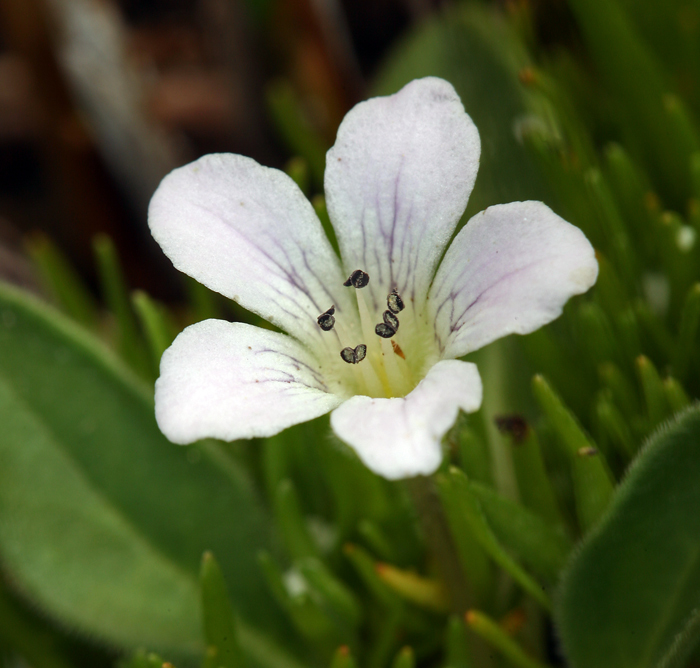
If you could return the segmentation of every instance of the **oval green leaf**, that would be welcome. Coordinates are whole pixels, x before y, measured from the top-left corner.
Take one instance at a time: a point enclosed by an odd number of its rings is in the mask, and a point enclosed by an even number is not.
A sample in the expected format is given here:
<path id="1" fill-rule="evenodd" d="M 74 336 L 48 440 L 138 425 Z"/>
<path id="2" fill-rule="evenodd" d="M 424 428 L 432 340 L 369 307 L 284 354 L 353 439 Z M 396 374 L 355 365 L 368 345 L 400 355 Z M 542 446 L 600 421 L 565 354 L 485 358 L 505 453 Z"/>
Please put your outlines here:
<path id="1" fill-rule="evenodd" d="M 270 632 L 284 628 L 274 603 L 267 597 L 254 554 L 269 543 L 269 521 L 246 474 L 213 443 L 183 448 L 170 444 L 159 432 L 153 415 L 152 390 L 141 384 L 100 342 L 65 317 L 18 290 L 0 284 L 0 559 L 12 578 L 26 596 L 61 623 L 113 645 L 130 648 L 142 645 L 165 652 L 191 653 L 202 647 L 199 613 L 198 572 L 203 551 L 210 550 L 218 554 L 236 610 L 247 623 Z"/>
<path id="2" fill-rule="evenodd" d="M 682 414 L 678 419 L 655 434 L 634 462 L 601 522 L 586 539 L 567 569 L 561 583 L 555 611 L 555 618 L 566 655 L 572 668 L 643 668 L 681 666 L 697 639 L 697 616 L 700 600 L 700 411 L 696 406 Z"/>

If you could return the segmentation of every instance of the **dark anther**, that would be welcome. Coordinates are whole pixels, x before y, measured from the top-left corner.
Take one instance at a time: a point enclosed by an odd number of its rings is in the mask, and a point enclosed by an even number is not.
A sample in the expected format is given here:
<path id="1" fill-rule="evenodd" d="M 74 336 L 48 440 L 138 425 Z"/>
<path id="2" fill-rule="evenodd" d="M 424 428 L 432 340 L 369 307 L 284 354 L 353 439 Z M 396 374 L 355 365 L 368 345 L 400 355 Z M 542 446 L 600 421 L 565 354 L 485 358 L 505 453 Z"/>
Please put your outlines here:
<path id="1" fill-rule="evenodd" d="M 353 349 L 348 347 L 341 350 L 340 353 L 341 358 L 347 363 L 352 364 L 356 364 L 363 360 L 366 356 L 367 347 L 363 344 L 360 344 Z"/>
<path id="2" fill-rule="evenodd" d="M 385 324 L 397 331 L 399 327 L 399 321 L 395 314 L 388 310 L 383 313 L 383 320 Z"/>
<path id="3" fill-rule="evenodd" d="M 347 287 L 353 286 L 358 289 L 365 287 L 369 282 L 369 275 L 362 270 L 358 269 L 358 270 L 353 271 L 349 278 L 342 284 Z"/>
<path id="4" fill-rule="evenodd" d="M 405 307 L 404 302 L 398 294 L 395 288 L 387 297 L 387 304 L 388 308 L 392 313 L 397 314 L 402 311 Z"/>
<path id="5" fill-rule="evenodd" d="M 395 329 L 389 325 L 385 323 L 379 323 L 375 328 L 375 333 L 381 337 L 389 339 L 396 333 Z"/>
<path id="6" fill-rule="evenodd" d="M 318 316 L 317 320 L 318 324 L 323 331 L 329 331 L 333 329 L 335 322 L 334 314 L 335 310 L 334 304 L 325 312 Z"/>
<path id="7" fill-rule="evenodd" d="M 514 444 L 518 445 L 524 442 L 528 436 L 529 428 L 527 421 L 522 415 L 515 414 L 510 415 L 496 416 L 494 420 L 496 426 L 500 432 L 511 436 Z"/>

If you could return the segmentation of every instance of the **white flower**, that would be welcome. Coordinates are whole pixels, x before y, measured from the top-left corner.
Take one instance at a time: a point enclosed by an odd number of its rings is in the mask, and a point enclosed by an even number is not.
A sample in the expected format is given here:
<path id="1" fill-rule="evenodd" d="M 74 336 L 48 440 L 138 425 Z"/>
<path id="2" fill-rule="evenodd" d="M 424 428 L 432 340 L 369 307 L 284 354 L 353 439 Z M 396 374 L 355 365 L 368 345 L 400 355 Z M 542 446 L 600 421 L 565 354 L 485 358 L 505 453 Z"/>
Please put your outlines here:
<path id="1" fill-rule="evenodd" d="M 465 208 L 476 177 L 480 152 L 479 134 L 450 84 L 434 77 L 411 82 L 395 95 L 371 99 L 354 107 L 340 125 L 335 146 L 328 152 L 325 182 L 328 209 L 341 250 L 341 264 L 311 206 L 289 176 L 240 155 L 208 155 L 167 175 L 153 197 L 148 215 L 151 232 L 175 267 L 273 323 L 287 334 L 213 319 L 186 328 L 163 356 L 156 391 L 156 417 L 161 430 L 173 442 L 184 444 L 209 436 L 225 440 L 268 436 L 331 411 L 331 427 L 374 472 L 391 479 L 433 473 L 441 462 L 441 439 L 454 422 L 459 409 L 471 413 L 479 408 L 483 390 L 476 366 L 456 359 L 510 333 L 529 333 L 559 316 L 566 300 L 589 289 L 598 277 L 593 248 L 582 233 L 539 202 L 519 202 L 491 207 L 471 218 L 441 257 Z"/>

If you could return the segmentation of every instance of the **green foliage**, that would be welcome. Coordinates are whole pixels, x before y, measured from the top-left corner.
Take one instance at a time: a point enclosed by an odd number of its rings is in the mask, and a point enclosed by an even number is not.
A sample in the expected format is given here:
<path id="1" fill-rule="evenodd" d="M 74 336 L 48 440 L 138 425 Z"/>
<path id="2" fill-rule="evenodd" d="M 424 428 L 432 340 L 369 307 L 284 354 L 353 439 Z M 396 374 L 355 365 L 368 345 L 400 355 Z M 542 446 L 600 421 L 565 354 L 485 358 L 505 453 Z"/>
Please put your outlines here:
<path id="1" fill-rule="evenodd" d="M 236 608 L 245 618 L 269 630 L 279 629 L 279 621 L 269 600 L 260 593 L 261 584 L 254 558 L 255 550 L 268 541 L 268 523 L 247 475 L 213 443 L 183 449 L 174 447 L 160 434 L 153 417 L 151 390 L 141 385 L 102 344 L 55 312 L 14 289 L 3 285 L 0 289 L 0 474 L 0 553 L 7 570 L 33 602 L 67 625 L 114 645 L 127 648 L 143 644 L 180 654 L 197 652 L 201 646 L 198 616 L 197 574 L 203 549 L 213 548 L 221 555 Z"/>
<path id="2" fill-rule="evenodd" d="M 438 476 L 438 483 L 442 499 L 452 523 L 452 531 L 470 532 L 488 556 L 507 572 L 536 600 L 546 609 L 550 610 L 551 604 L 542 587 L 509 556 L 494 534 L 483 512 L 480 501 L 473 491 L 471 483 L 460 469 L 452 468 L 447 475 Z"/>
<path id="3" fill-rule="evenodd" d="M 650 668 L 654 666 L 681 666 L 697 641 L 697 611 L 700 601 L 700 516 L 697 511 L 700 506 L 700 410 L 693 408 L 685 412 L 675 421 L 657 431 L 643 449 L 628 473 L 603 521 L 586 539 L 566 570 L 557 601 L 556 616 L 564 648 L 573 668 Z"/>
<path id="4" fill-rule="evenodd" d="M 222 571 L 211 552 L 205 552 L 202 561 L 200 576 L 201 602 L 204 636 L 207 646 L 203 668 L 245 668 L 245 660 L 239 643 L 238 634 L 234 620 L 234 614 L 229 597 L 225 580 Z"/>

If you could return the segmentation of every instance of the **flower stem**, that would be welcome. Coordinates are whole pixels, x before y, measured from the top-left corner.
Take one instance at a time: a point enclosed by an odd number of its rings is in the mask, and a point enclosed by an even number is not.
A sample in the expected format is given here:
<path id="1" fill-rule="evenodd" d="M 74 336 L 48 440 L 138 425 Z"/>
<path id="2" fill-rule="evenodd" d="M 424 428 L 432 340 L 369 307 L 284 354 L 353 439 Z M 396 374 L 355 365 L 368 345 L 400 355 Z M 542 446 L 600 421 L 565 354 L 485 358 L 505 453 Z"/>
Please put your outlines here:
<path id="1" fill-rule="evenodd" d="M 406 480 L 406 486 L 416 509 L 428 547 L 434 558 L 441 577 L 449 594 L 451 609 L 456 613 L 462 615 L 475 606 L 475 596 L 461 566 L 456 547 L 453 540 L 445 514 L 432 478 L 423 475 Z M 469 639 L 475 665 L 481 668 L 487 668 L 492 665 L 491 654 L 482 639 L 474 635 Z"/>

